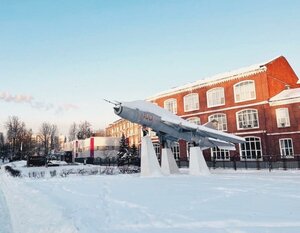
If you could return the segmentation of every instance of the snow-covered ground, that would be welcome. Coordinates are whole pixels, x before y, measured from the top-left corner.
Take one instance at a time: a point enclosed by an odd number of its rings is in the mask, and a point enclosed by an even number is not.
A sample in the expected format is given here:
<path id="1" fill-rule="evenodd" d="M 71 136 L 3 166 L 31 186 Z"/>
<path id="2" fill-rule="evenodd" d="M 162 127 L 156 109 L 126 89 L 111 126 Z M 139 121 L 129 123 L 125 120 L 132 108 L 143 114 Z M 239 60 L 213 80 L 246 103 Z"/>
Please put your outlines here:
<path id="1" fill-rule="evenodd" d="M 180 171 L 186 174 L 170 176 L 147 178 L 141 178 L 138 174 L 130 175 L 92 175 L 88 176 L 72 175 L 65 177 L 56 176 L 36 179 L 32 178 L 11 178 L 1 169 L 0 181 L 0 207 L 2 212 L 4 196 L 1 196 L 1 190 L 4 194 L 8 209 L 2 213 L 10 213 L 3 220 L 0 212 L 0 233 L 10 232 L 10 224 L 3 228 L 2 223 L 11 220 L 12 232 L 21 233 L 100 233 L 104 232 L 117 233 L 137 232 L 158 233 L 187 233 L 191 232 L 226 233 L 241 233 L 245 232 L 254 233 L 268 232 L 285 233 L 300 233 L 300 171 L 250 171 L 214 170 L 210 176 L 188 176 L 185 169 Z"/>

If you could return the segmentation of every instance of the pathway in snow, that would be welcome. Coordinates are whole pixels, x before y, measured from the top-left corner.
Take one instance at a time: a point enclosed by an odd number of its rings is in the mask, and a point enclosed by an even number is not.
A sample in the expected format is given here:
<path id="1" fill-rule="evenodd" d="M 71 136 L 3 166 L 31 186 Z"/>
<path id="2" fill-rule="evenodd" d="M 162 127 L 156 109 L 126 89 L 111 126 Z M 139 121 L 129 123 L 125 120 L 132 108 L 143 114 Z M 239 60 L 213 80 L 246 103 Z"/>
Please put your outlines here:
<path id="1" fill-rule="evenodd" d="M 0 188 L 0 233 L 8 233 L 12 232 L 11 227 L 10 219 L 8 210 L 6 204 L 6 202 L 2 191 Z"/>
<path id="2" fill-rule="evenodd" d="M 211 176 L 195 176 L 181 175 L 164 177 L 142 178 L 137 175 L 97 176 L 71 176 L 64 178 L 31 179 L 27 178 L 17 179 L 0 176 L 0 186 L 5 194 L 11 215 L 13 230 L 17 233 L 140 233 L 146 232 L 157 233 L 197 233 L 201 232 L 220 233 L 258 233 L 262 232 L 277 233 L 300 233 L 300 172 L 275 171 L 271 173 L 267 171 L 239 172 L 213 171 Z"/>

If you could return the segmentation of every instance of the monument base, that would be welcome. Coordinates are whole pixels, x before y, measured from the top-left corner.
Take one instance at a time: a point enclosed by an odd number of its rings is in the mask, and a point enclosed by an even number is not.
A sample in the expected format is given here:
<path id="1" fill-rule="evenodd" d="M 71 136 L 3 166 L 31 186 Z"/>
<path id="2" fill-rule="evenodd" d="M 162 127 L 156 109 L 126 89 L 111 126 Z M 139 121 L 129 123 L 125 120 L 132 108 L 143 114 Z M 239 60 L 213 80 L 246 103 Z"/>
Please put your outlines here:
<path id="1" fill-rule="evenodd" d="M 200 147 L 191 147 L 190 150 L 190 155 L 189 170 L 189 174 L 192 175 L 209 175 L 210 173 L 208 167 L 204 158 L 202 150 L 201 151 Z"/>
<path id="2" fill-rule="evenodd" d="M 163 174 L 169 175 L 172 174 L 178 174 L 180 173 L 176 162 L 174 158 L 174 156 L 170 148 L 163 148 L 162 150 L 161 163 L 161 167 Z"/>
<path id="3" fill-rule="evenodd" d="M 157 158 L 151 139 L 149 136 L 144 136 L 143 138 L 142 136 L 141 151 L 141 176 L 145 177 L 146 176 L 161 176 L 163 175 L 159 164 Z"/>

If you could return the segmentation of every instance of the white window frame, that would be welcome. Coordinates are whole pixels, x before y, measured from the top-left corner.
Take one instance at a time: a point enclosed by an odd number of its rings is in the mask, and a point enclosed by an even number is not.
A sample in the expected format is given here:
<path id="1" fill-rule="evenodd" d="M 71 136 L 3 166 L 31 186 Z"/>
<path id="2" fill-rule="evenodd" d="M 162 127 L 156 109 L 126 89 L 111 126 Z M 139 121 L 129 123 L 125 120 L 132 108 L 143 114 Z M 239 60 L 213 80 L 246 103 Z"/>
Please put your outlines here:
<path id="1" fill-rule="evenodd" d="M 212 148 L 211 149 L 211 156 L 212 160 L 215 159 L 215 161 L 229 161 L 230 159 L 230 152 L 229 150 L 221 149 L 217 148 L 219 147 L 214 147 Z M 224 156 L 224 157 L 222 156 L 223 154 Z"/>
<path id="2" fill-rule="evenodd" d="M 245 143 L 239 144 L 240 154 L 240 159 L 244 161 L 247 160 L 254 161 L 258 160 L 262 160 L 263 159 L 262 148 L 261 138 L 260 137 L 252 136 L 246 136 L 248 137 L 244 137 L 247 142 Z M 247 150 L 248 151 L 251 153 L 255 152 L 255 158 L 253 158 L 253 157 L 253 153 L 249 159 L 247 155 L 247 154 Z M 255 143 L 253 149 L 252 146 L 251 141 L 249 141 L 246 140 L 249 139 L 256 139 L 253 142 Z M 260 146 L 260 149 L 257 148 L 256 142 L 259 142 Z M 246 143 L 247 143 L 248 141 L 249 142 L 249 149 L 247 149 Z M 241 144 L 245 144 L 245 150 L 242 150 L 243 145 Z M 245 159 L 243 156 L 243 151 L 245 151 Z M 258 157 L 259 155 L 260 153 L 260 158 Z"/>
<path id="3" fill-rule="evenodd" d="M 227 118 L 226 114 L 222 113 L 215 113 L 217 114 L 213 114 L 208 117 L 208 121 L 211 122 L 213 120 L 217 120 L 218 122 L 218 127 L 217 129 L 221 131 L 227 131 Z"/>
<path id="4" fill-rule="evenodd" d="M 201 124 L 201 121 L 199 117 L 189 117 L 191 118 L 187 118 L 186 120 L 191 123 L 193 123 L 199 125 Z"/>
<path id="5" fill-rule="evenodd" d="M 235 103 L 237 103 L 256 99 L 256 94 L 255 81 L 253 80 L 244 80 L 246 81 L 242 81 L 234 85 L 234 97 Z M 251 85 L 250 87 L 248 86 L 247 88 L 247 84 Z M 236 97 L 239 96 L 239 98 Z"/>
<path id="6" fill-rule="evenodd" d="M 189 162 L 190 156 L 190 148 L 193 147 L 194 147 L 194 143 L 192 142 L 186 142 L 187 155 L 187 159 Z"/>
<path id="7" fill-rule="evenodd" d="M 161 147 L 160 143 L 156 143 L 158 142 L 154 143 L 153 142 L 153 146 L 156 156 L 158 157 L 156 158 L 161 158 Z"/>
<path id="8" fill-rule="evenodd" d="M 276 113 L 277 127 L 280 128 L 290 127 L 290 126 L 289 109 L 287 108 L 278 108 L 277 110 L 276 108 Z"/>
<path id="9" fill-rule="evenodd" d="M 258 110 L 256 109 L 243 109 L 243 110 L 236 112 L 236 117 L 237 129 L 240 130 L 248 130 L 255 129 L 259 128 L 259 119 Z M 242 126 L 245 125 L 243 126 L 245 127 L 240 127 L 240 122 L 239 117 L 243 112 L 242 118 L 247 118 L 243 120 L 245 121 L 243 125 L 243 121 L 242 123 Z M 251 116 L 249 112 L 253 112 L 251 113 L 254 114 L 256 113 L 256 118 L 257 126 L 253 126 L 255 122 L 255 120 L 253 116 Z M 243 113 L 244 112 L 246 113 Z"/>
<path id="10" fill-rule="evenodd" d="M 180 147 L 179 142 L 173 142 L 171 145 L 171 150 L 174 156 L 175 160 L 179 160 L 180 158 Z"/>
<path id="11" fill-rule="evenodd" d="M 279 143 L 281 158 L 294 158 L 294 155 L 293 142 L 292 138 L 281 138 L 280 140 L 279 138 Z M 291 148 L 283 146 L 282 143 L 283 142 L 289 140 L 291 144 Z M 292 152 L 290 153 L 286 154 L 287 150 L 289 150 Z"/>
<path id="12" fill-rule="evenodd" d="M 192 111 L 199 110 L 199 97 L 198 93 L 190 93 L 192 94 L 188 94 L 183 97 L 184 107 L 184 112 L 188 112 Z"/>
<path id="13" fill-rule="evenodd" d="M 164 108 L 169 111 L 173 113 L 173 114 L 177 114 L 177 99 L 173 98 L 171 98 L 164 101 Z"/>
<path id="14" fill-rule="evenodd" d="M 207 100 L 207 107 L 209 108 L 218 106 L 222 106 L 225 105 L 225 97 L 224 88 L 222 87 L 218 87 L 211 89 L 206 92 Z"/>

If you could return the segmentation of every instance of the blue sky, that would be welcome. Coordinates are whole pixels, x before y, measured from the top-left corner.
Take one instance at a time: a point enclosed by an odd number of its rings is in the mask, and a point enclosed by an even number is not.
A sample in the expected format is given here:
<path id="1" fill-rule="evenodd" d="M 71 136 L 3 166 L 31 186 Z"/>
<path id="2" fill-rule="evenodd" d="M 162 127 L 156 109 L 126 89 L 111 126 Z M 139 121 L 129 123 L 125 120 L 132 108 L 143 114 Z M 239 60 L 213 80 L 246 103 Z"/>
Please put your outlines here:
<path id="1" fill-rule="evenodd" d="M 300 1 L 260 1 L 180 0 L 143 0 L 138 1 L 130 0 L 97 1 L 87 0 L 13 0 L 0 0 L 0 131 L 5 131 L 3 126 L 9 116 L 16 115 L 37 133 L 42 122 L 50 122 L 58 125 L 61 133 L 66 133 L 72 122 L 90 121 L 95 129 L 103 128 L 118 118 L 113 113 L 111 106 L 101 99 L 105 98 L 115 100 L 126 101 L 146 98 L 167 89 L 219 73 L 266 61 L 283 54 L 294 69 L 297 75 L 300 75 L 300 28 Z"/>

